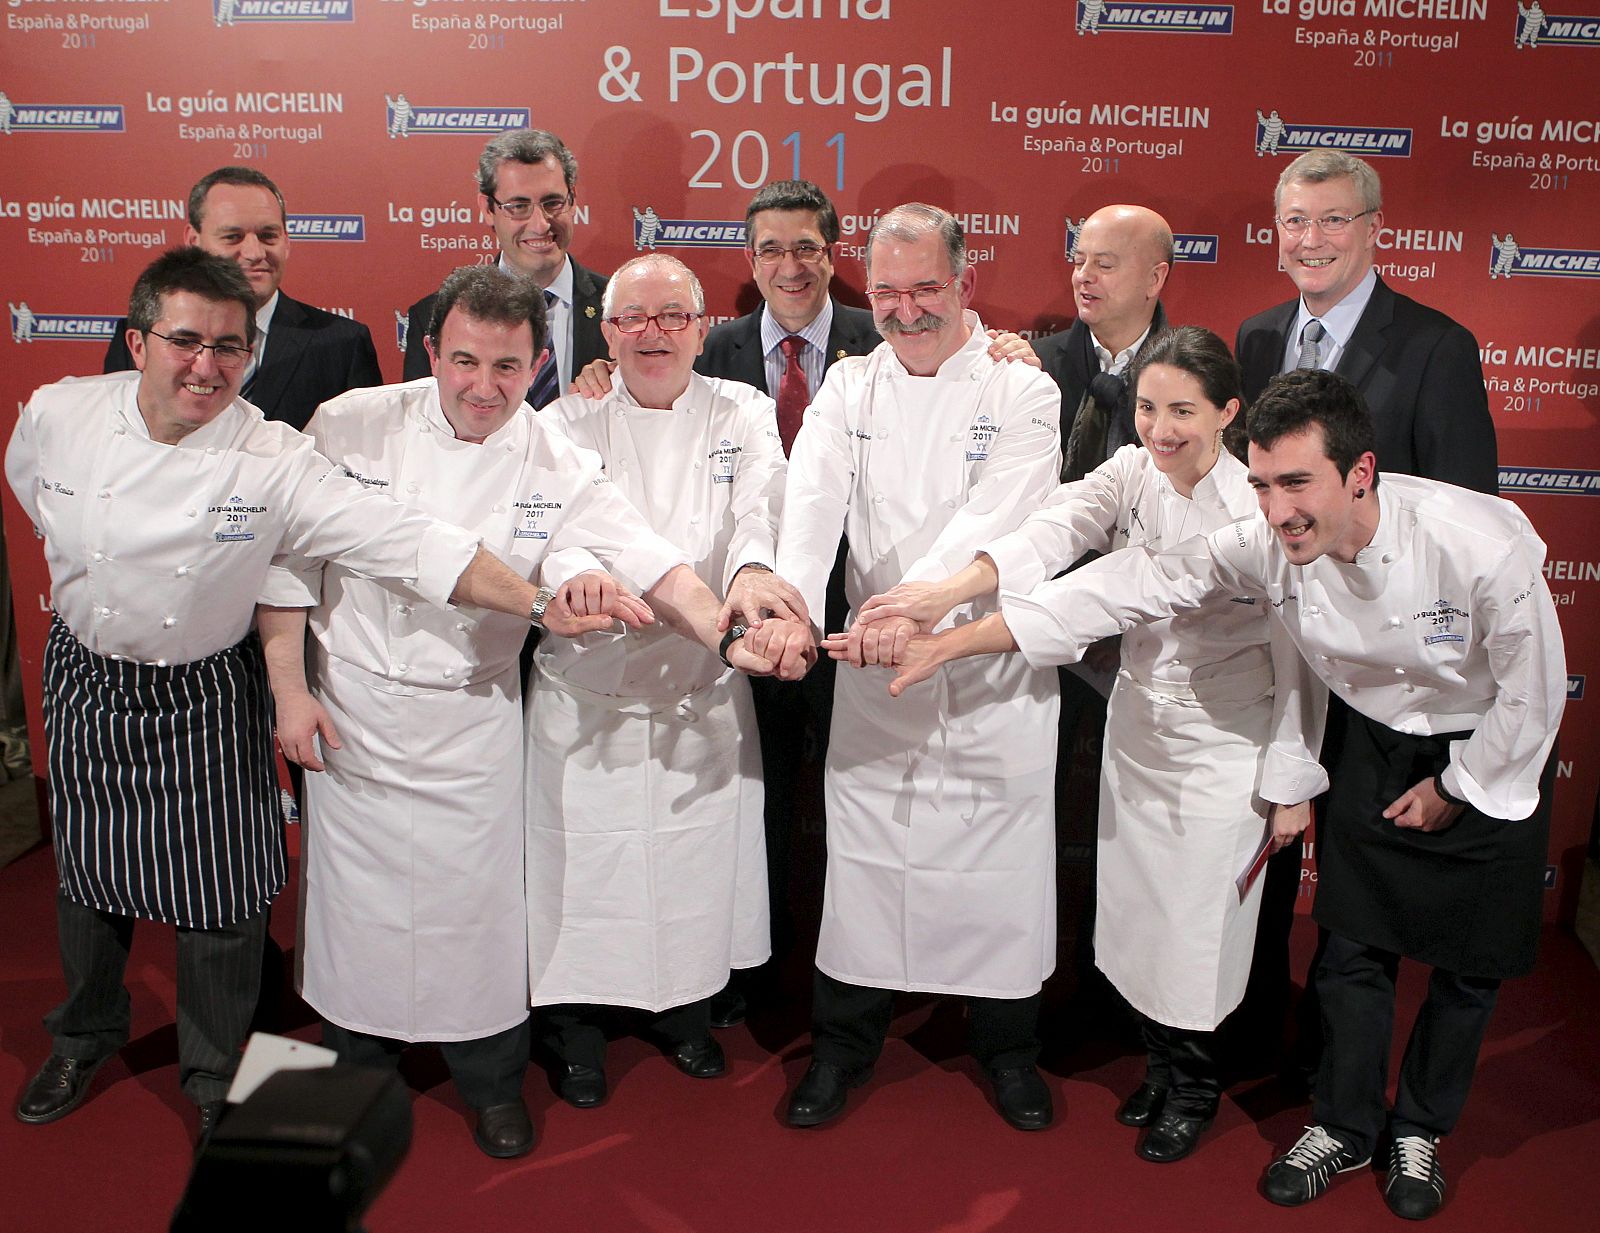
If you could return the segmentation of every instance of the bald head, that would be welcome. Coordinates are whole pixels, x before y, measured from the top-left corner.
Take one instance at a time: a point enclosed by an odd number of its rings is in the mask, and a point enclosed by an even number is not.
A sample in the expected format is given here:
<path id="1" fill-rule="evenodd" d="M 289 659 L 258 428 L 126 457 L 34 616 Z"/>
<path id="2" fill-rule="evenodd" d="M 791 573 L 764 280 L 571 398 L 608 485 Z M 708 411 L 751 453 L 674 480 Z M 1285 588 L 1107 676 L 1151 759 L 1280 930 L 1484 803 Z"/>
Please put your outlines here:
<path id="1" fill-rule="evenodd" d="M 1097 341 L 1114 355 L 1131 344 L 1149 327 L 1173 258 L 1173 237 L 1167 221 L 1153 210 L 1137 205 L 1110 205 L 1093 213 L 1080 228 L 1073 253 L 1073 288 L 1079 319 L 1089 326 Z"/>

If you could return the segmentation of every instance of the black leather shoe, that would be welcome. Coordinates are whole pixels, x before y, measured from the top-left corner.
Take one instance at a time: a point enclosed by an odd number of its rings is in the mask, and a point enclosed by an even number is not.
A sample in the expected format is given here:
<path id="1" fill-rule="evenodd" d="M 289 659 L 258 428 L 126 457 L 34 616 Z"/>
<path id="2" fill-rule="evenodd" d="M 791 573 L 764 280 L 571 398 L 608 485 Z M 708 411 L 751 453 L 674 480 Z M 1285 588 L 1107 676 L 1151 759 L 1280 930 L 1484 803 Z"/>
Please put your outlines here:
<path id="1" fill-rule="evenodd" d="M 597 1107 L 605 1103 L 608 1097 L 607 1079 L 603 1070 L 579 1064 L 567 1064 L 560 1078 L 558 1088 L 560 1097 L 573 1107 L 584 1109 Z"/>
<path id="2" fill-rule="evenodd" d="M 852 1072 L 828 1062 L 814 1059 L 791 1096 L 786 1113 L 787 1124 L 796 1127 L 813 1127 L 832 1120 L 845 1109 L 848 1091 L 865 1083 L 872 1076 L 871 1068 L 858 1072 Z"/>
<path id="3" fill-rule="evenodd" d="M 1193 1151 L 1201 1134 L 1212 1124 L 1214 1116 L 1193 1117 L 1168 1109 L 1159 1114 L 1139 1142 L 1135 1150 L 1142 1159 L 1157 1163 L 1171 1163 L 1182 1159 Z"/>
<path id="4" fill-rule="evenodd" d="M 480 1150 L 493 1158 L 513 1158 L 527 1154 L 535 1145 L 535 1132 L 525 1103 L 520 1098 L 513 1102 L 486 1107 L 478 1111 L 473 1137 Z"/>
<path id="5" fill-rule="evenodd" d="M 728 985 L 709 999 L 709 1020 L 711 1028 L 724 1029 L 736 1026 L 744 1021 L 747 1015 L 748 1007 L 745 995 Z"/>
<path id="6" fill-rule="evenodd" d="M 48 1123 L 64 1117 L 78 1107 L 87 1097 L 92 1076 L 105 1059 L 89 1061 L 52 1054 L 25 1088 L 16 1107 L 15 1114 L 18 1120 L 31 1124 Z"/>
<path id="7" fill-rule="evenodd" d="M 1034 1067 L 1029 1066 L 996 1070 L 990 1074 L 1000 1114 L 1009 1125 L 1023 1131 L 1043 1130 L 1053 1121 L 1053 1104 L 1049 1089 Z"/>
<path id="8" fill-rule="evenodd" d="M 1116 1120 L 1123 1125 L 1141 1127 L 1149 1125 L 1161 1111 L 1168 1093 L 1168 1088 L 1145 1081 L 1124 1101 L 1115 1114 Z"/>
<path id="9" fill-rule="evenodd" d="M 668 1055 L 673 1064 L 683 1073 L 694 1078 L 708 1079 L 720 1076 L 726 1072 L 726 1062 L 723 1050 L 715 1040 L 708 1036 L 700 1040 L 679 1042 Z"/>

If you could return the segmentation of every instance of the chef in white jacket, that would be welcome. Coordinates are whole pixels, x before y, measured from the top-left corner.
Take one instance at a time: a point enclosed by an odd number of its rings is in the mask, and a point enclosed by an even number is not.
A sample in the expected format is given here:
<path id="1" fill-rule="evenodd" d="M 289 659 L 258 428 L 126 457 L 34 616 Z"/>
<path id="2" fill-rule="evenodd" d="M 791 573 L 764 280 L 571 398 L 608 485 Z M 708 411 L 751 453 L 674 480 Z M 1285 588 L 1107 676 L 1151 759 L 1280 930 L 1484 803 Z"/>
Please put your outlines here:
<path id="1" fill-rule="evenodd" d="M 872 673 L 843 673 L 838 677 L 825 779 L 828 862 L 813 1004 L 814 1059 L 787 1106 L 790 1125 L 816 1126 L 843 1111 L 848 1088 L 866 1081 L 885 1040 L 895 989 L 966 995 L 975 1053 L 993 1083 L 1001 1113 L 1019 1129 L 1043 1128 L 1052 1118 L 1051 1096 L 1036 1071 L 1038 994 L 1055 960 L 1054 781 L 1057 678 L 1014 660 L 968 666 L 923 691 L 915 705 L 895 705 Z M 942 209 L 913 202 L 883 214 L 868 240 L 868 294 L 884 343 L 867 356 L 836 362 L 807 412 L 791 458 L 777 568 L 797 585 L 811 613 L 818 613 L 842 528 L 849 544 L 844 587 L 853 606 L 905 579 L 940 579 L 969 562 L 976 546 L 1016 527 L 1055 488 L 1059 466 L 1059 391 L 1038 369 L 991 360 L 984 330 L 969 305 L 975 284 L 959 222 Z M 868 636 L 905 636 L 898 618 Z"/>
<path id="2" fill-rule="evenodd" d="M 340 472 L 298 434 L 237 397 L 255 334 L 253 294 L 236 264 L 186 247 L 157 258 L 134 285 L 127 340 L 137 372 L 54 383 L 37 391 L 23 410 L 6 457 L 7 480 L 44 540 L 55 613 L 44 659 L 44 707 L 60 890 L 57 913 L 68 998 L 47 1017 L 53 1052 L 17 1102 L 18 1119 L 37 1124 L 64 1117 L 84 1101 L 95 1070 L 128 1039 L 129 1007 L 122 979 L 135 918 L 177 925 L 179 1069 L 184 1091 L 200 1108 L 203 1135 L 219 1114 L 257 998 L 268 907 L 284 883 L 286 859 L 271 762 L 269 706 L 251 622 L 270 564 L 282 552 L 335 560 L 368 576 L 392 579 L 408 603 L 469 603 L 525 615 L 536 590 L 492 558 L 471 533 L 406 510 Z"/>
<path id="3" fill-rule="evenodd" d="M 1142 1018 L 1149 1059 L 1145 1081 L 1116 1113 L 1124 1124 L 1148 1127 L 1135 1149 L 1145 1159 L 1164 1164 L 1187 1156 L 1216 1112 L 1221 1092 L 1211 1033 L 1244 996 L 1261 896 L 1258 880 L 1241 896 L 1235 882 L 1260 850 L 1269 813 L 1277 847 L 1285 845 L 1309 824 L 1311 798 L 1326 787 L 1326 776 L 1302 737 L 1311 712 L 1312 673 L 1260 602 L 1230 595 L 1198 611 L 1130 629 L 1121 639 L 1121 665 L 1111 697 L 1100 793 L 1095 962 Z M 972 564 L 946 581 L 904 584 L 862 606 L 859 623 L 902 614 L 930 630 L 954 605 L 1001 590 L 1026 593 L 1085 554 L 1141 547 L 1160 552 L 1253 513 L 1255 501 L 1243 464 L 1224 447 L 1224 435 L 1239 412 L 1241 374 L 1225 343 L 1209 331 L 1191 325 L 1154 336 L 1130 376 L 1134 427 L 1139 437 L 1080 480 L 1062 486 L 1013 533 L 983 546 Z"/>
<path id="4" fill-rule="evenodd" d="M 533 1146 L 533 1128 L 520 1092 L 529 1052 L 523 875 L 521 686 L 517 661 L 527 622 L 412 603 L 394 588 L 331 565 L 309 575 L 277 570 L 260 621 L 278 709 L 280 740 L 289 756 L 324 774 L 308 776 L 301 993 L 324 1020 L 324 1041 L 346 1061 L 394 1065 L 405 1042 L 438 1041 L 466 1104 L 476 1112 L 475 1141 L 492 1157 L 519 1156 Z M 544 332 L 544 299 L 532 282 L 489 267 L 464 267 L 448 276 L 435 299 L 427 346 L 436 376 L 344 395 L 320 406 L 307 429 L 318 449 L 367 486 L 469 527 L 521 573 L 532 575 L 551 551 L 575 547 L 591 553 L 637 594 L 650 595 L 685 557 L 649 529 L 605 477 L 598 456 L 576 447 L 524 403 Z M 606 590 L 601 607 L 634 623 L 648 611 L 603 574 L 587 574 L 569 586 Z M 313 602 L 315 701 L 307 693 L 301 663 L 305 609 L 286 605 Z M 557 620 L 571 590 L 547 599 L 546 632 L 568 632 Z M 319 722 L 337 734 L 320 762 L 308 739 Z"/>
<path id="5" fill-rule="evenodd" d="M 1313 1097 L 1316 1125 L 1268 1169 L 1262 1188 L 1269 1200 L 1292 1207 L 1318 1198 L 1336 1174 L 1359 1167 L 1387 1142 L 1385 1199 L 1396 1214 L 1415 1219 L 1433 1215 L 1445 1197 L 1437 1145 L 1460 1116 L 1501 979 L 1530 970 L 1539 937 L 1554 740 L 1566 697 L 1562 635 L 1542 570 L 1546 548 L 1521 510 L 1506 501 L 1427 479 L 1377 473 L 1371 419 L 1355 388 L 1332 372 L 1303 370 L 1276 377 L 1250 411 L 1250 476 L 1264 517 L 1239 521 L 1170 553 L 1120 552 L 1024 595 L 1004 594 L 1000 614 L 956 632 L 911 640 L 902 683 L 918 679 L 949 657 L 1019 646 L 1028 659 L 1069 657 L 1096 638 L 1236 595 L 1264 601 L 1321 681 L 1351 707 L 1351 731 L 1331 772 L 1327 810 L 1319 816 L 1319 880 L 1313 913 L 1330 936 L 1316 976 L 1327 1043 Z M 1409 1036 L 1392 1110 L 1384 1101 L 1396 972 L 1402 956 L 1432 967 L 1428 994 Z"/>
<path id="6" fill-rule="evenodd" d="M 748 683 L 727 669 L 733 653 L 761 653 L 793 679 L 815 658 L 813 637 L 797 594 L 772 574 L 785 465 L 772 400 L 749 385 L 697 376 L 692 367 L 706 333 L 703 290 L 688 267 L 665 254 L 647 254 L 621 266 L 604 291 L 603 331 L 618 366 L 612 391 L 599 401 L 568 395 L 543 410 L 571 440 L 599 454 L 610 477 L 655 532 L 680 545 L 700 581 L 727 596 L 740 613 L 771 609 L 776 615 L 753 628 L 732 623 L 718 641 L 697 647 L 655 632 L 543 642 L 536 652 L 528 724 L 528 957 L 532 1003 L 542 1009 L 543 1033 L 562 1065 L 558 1090 L 575 1107 L 593 1107 L 607 1098 L 601 1005 L 652 1012 L 651 1030 L 683 1073 L 705 1079 L 725 1072 L 725 1057 L 710 1033 L 708 999 L 726 983 L 728 970 L 761 964 L 770 951 L 759 751 Z M 545 568 L 545 578 L 583 565 L 583 553 L 559 553 Z"/>

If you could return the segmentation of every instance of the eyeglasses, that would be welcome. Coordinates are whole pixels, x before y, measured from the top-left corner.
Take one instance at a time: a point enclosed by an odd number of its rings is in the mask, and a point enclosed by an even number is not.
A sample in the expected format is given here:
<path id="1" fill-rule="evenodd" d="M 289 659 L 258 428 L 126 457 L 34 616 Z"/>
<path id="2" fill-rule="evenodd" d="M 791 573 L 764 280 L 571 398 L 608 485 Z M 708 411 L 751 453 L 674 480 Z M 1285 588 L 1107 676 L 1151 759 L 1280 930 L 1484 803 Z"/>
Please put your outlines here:
<path id="1" fill-rule="evenodd" d="M 516 198 L 502 202 L 490 194 L 484 194 L 492 208 L 499 211 L 512 220 L 521 221 L 530 218 L 536 206 L 547 219 L 554 220 L 571 208 L 574 199 L 571 193 L 564 195 L 550 195 L 536 201 L 525 198 Z"/>
<path id="2" fill-rule="evenodd" d="M 202 352 L 209 350 L 213 352 L 218 368 L 229 369 L 241 367 L 249 361 L 253 351 L 252 347 L 228 343 L 208 344 L 192 337 L 172 337 L 149 329 L 148 333 L 165 341 L 175 350 L 192 361 L 198 358 Z"/>
<path id="3" fill-rule="evenodd" d="M 681 332 L 693 322 L 701 317 L 701 313 L 672 310 L 656 314 L 631 313 L 603 319 L 624 334 L 642 334 L 653 321 L 662 333 Z"/>
<path id="4" fill-rule="evenodd" d="M 865 294 L 875 307 L 892 311 L 897 308 L 903 297 L 909 297 L 914 305 L 921 307 L 930 307 L 938 304 L 942 293 L 961 276 L 957 273 L 942 283 L 934 285 L 924 285 L 906 289 L 880 288 L 867 290 Z"/>
<path id="5" fill-rule="evenodd" d="M 1301 215 L 1294 215 L 1278 218 L 1277 222 L 1284 232 L 1292 236 L 1301 235 L 1313 225 L 1317 226 L 1324 235 L 1337 235 L 1345 231 L 1349 224 L 1376 211 L 1370 209 L 1354 215 L 1329 215 L 1314 219 Z"/>
<path id="6" fill-rule="evenodd" d="M 799 262 L 806 265 L 816 264 L 829 252 L 828 247 L 805 241 L 786 247 L 771 243 L 754 251 L 754 259 L 763 266 L 772 266 L 781 262 L 786 255 L 791 255 Z"/>

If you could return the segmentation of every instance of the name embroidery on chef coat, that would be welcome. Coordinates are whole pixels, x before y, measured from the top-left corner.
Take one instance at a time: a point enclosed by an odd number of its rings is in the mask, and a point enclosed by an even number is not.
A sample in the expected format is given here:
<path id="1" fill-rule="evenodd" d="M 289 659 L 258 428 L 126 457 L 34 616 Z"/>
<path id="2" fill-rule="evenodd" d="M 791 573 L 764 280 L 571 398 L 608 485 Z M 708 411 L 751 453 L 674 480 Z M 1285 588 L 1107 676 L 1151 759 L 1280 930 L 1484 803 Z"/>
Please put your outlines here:
<path id="1" fill-rule="evenodd" d="M 1424 632 L 1424 645 L 1452 642 L 1459 643 L 1464 642 L 1464 635 L 1453 631 L 1456 618 L 1466 619 L 1469 614 L 1442 598 L 1435 601 L 1433 605 L 1412 614 L 1413 621 L 1424 623 L 1424 630 L 1433 629 L 1432 633 Z"/>
<path id="2" fill-rule="evenodd" d="M 514 538 L 527 538 L 545 540 L 549 539 L 549 531 L 543 527 L 544 516 L 549 511 L 562 509 L 563 502 L 545 499 L 541 493 L 536 492 L 527 500 L 513 502 L 514 508 L 522 512 L 521 522 L 514 529 Z"/>
<path id="3" fill-rule="evenodd" d="M 390 486 L 391 481 L 387 479 L 377 478 L 366 476 L 354 471 L 347 465 L 342 465 L 340 469 L 349 477 L 366 486 L 377 488 L 385 488 Z"/>
<path id="4" fill-rule="evenodd" d="M 247 542 L 256 539 L 250 525 L 252 516 L 266 513 L 268 506 L 247 504 L 242 497 L 235 494 L 222 504 L 209 506 L 208 513 L 222 516 L 214 532 L 214 542 Z"/>
<path id="5" fill-rule="evenodd" d="M 48 491 L 71 497 L 76 495 L 75 490 L 59 481 L 53 481 L 40 477 L 38 482 L 41 490 Z"/>
<path id="6" fill-rule="evenodd" d="M 737 457 L 742 452 L 742 448 L 727 439 L 722 439 L 712 451 L 709 456 L 713 463 L 712 483 L 717 484 L 732 484 Z"/>
<path id="7" fill-rule="evenodd" d="M 987 413 L 979 414 L 969 431 L 969 442 L 965 457 L 965 461 L 982 461 L 987 459 L 992 442 L 999 430 Z"/>

